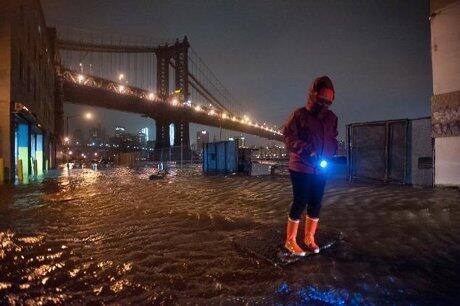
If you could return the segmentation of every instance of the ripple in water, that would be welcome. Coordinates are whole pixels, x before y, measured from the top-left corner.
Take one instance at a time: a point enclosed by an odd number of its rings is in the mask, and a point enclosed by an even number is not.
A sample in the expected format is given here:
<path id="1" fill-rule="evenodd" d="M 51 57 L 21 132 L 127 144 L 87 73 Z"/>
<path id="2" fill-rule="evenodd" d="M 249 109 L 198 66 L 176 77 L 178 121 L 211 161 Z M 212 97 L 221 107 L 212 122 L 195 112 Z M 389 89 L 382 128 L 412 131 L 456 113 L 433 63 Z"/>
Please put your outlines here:
<path id="1" fill-rule="evenodd" d="M 200 304 L 318 304 L 323 305 L 438 304 L 455 304 L 459 299 L 460 217 L 459 192 L 455 190 L 436 190 L 394 186 L 349 185 L 340 181 L 330 181 L 326 192 L 319 230 L 342 232 L 345 237 L 339 245 L 318 256 L 282 269 L 236 250 L 232 242 L 239 238 L 271 230 L 283 231 L 291 197 L 291 187 L 287 177 L 208 176 L 200 175 L 199 168 L 174 169 L 162 180 L 149 180 L 156 170 L 145 168 L 134 169 L 117 168 L 103 171 L 72 170 L 26 186 L 4 187 L 0 192 L 0 304 L 94 303 L 167 304 L 195 303 Z"/>

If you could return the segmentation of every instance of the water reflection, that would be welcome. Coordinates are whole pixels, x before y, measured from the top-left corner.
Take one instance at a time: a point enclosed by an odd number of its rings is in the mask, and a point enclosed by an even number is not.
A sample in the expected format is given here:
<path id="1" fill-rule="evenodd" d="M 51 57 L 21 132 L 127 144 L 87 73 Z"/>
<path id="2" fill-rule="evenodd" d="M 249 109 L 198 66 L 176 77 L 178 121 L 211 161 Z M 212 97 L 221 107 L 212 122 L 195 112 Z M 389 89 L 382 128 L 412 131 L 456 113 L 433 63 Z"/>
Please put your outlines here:
<path id="1" fill-rule="evenodd" d="M 286 177 L 260 178 L 237 176 L 202 176 L 198 168 L 170 168 L 163 180 L 151 180 L 150 176 L 159 173 L 157 168 L 120 168 L 104 170 L 82 169 L 64 169 L 40 183 L 0 189 L 0 304 L 79 303 L 153 303 L 162 304 L 191 302 L 201 304 L 329 304 L 333 305 L 428 304 L 453 304 L 459 296 L 460 214 L 458 191 L 419 189 L 391 186 L 349 186 L 341 182 L 330 182 L 327 191 L 320 229 L 344 233 L 343 243 L 325 253 L 298 264 L 281 269 L 235 249 L 232 241 L 272 229 L 283 231 L 291 194 L 290 183 Z"/>

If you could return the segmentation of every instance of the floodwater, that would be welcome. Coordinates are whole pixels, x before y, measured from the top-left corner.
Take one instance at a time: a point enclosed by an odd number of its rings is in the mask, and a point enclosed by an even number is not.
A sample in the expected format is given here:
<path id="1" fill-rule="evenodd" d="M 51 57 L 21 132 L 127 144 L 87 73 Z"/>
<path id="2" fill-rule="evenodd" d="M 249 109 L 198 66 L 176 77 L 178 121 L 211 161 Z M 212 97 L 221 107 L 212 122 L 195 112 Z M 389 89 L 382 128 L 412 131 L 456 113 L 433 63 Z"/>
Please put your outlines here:
<path id="1" fill-rule="evenodd" d="M 198 170 L 174 170 L 163 180 L 149 181 L 150 169 L 116 168 L 102 171 L 83 169 L 66 171 L 26 186 L 0 187 L 0 304 L 92 303 L 141 304 L 248 304 L 383 305 L 387 304 L 440 305 L 458 304 L 460 296 L 460 191 L 449 189 L 422 189 L 398 186 L 349 185 L 342 181 L 328 182 L 319 229 L 343 233 L 343 240 L 325 253 L 313 256 L 304 261 L 285 267 L 276 266 L 237 250 L 233 242 L 240 238 L 274 229 L 283 230 L 290 203 L 291 189 L 288 177 L 204 176 Z"/>

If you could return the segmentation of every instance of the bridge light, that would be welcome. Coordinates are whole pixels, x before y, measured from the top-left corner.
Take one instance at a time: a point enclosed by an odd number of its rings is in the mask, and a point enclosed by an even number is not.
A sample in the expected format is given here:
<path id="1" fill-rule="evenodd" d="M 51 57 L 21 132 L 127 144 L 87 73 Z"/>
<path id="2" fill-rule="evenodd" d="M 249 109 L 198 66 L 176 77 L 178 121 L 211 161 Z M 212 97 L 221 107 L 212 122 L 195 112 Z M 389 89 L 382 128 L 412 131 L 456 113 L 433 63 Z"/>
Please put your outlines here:
<path id="1" fill-rule="evenodd" d="M 222 113 L 222 117 L 223 119 L 227 119 L 228 117 L 226 113 Z"/>
<path id="2" fill-rule="evenodd" d="M 119 81 L 122 81 L 125 77 L 126 76 L 122 73 L 120 73 L 118 77 Z"/>
<path id="3" fill-rule="evenodd" d="M 195 111 L 200 112 L 201 110 L 201 108 L 198 104 L 195 108 Z"/>
<path id="4" fill-rule="evenodd" d="M 208 114 L 212 116 L 215 115 L 215 111 L 212 109 L 211 109 Z"/>
<path id="5" fill-rule="evenodd" d="M 89 113 L 89 112 L 85 114 L 85 119 L 92 119 L 92 113 Z"/>
<path id="6" fill-rule="evenodd" d="M 69 151 L 68 154 L 71 155 L 74 153 L 71 151 Z"/>
<path id="7" fill-rule="evenodd" d="M 67 144 L 70 140 L 70 138 L 69 137 L 65 137 L 64 140 Z"/>
<path id="8" fill-rule="evenodd" d="M 234 115 L 232 118 L 232 121 L 236 121 L 237 119 Z"/>
<path id="9" fill-rule="evenodd" d="M 172 103 L 173 106 L 177 106 L 178 104 L 178 100 L 175 98 L 174 98 L 171 103 Z"/>
<path id="10" fill-rule="evenodd" d="M 191 107 L 191 100 L 186 100 L 188 101 L 184 102 L 184 106 L 185 105 L 189 107 Z"/>
<path id="11" fill-rule="evenodd" d="M 149 93 L 147 96 L 148 99 L 151 100 L 155 100 L 155 94 L 153 93 Z"/>
<path id="12" fill-rule="evenodd" d="M 125 86 L 121 85 L 120 86 L 119 84 L 118 89 L 120 93 L 124 93 L 125 89 Z"/>
<path id="13" fill-rule="evenodd" d="M 79 83 L 83 83 L 85 78 L 84 77 L 82 74 L 79 74 L 77 77 L 78 84 Z"/>

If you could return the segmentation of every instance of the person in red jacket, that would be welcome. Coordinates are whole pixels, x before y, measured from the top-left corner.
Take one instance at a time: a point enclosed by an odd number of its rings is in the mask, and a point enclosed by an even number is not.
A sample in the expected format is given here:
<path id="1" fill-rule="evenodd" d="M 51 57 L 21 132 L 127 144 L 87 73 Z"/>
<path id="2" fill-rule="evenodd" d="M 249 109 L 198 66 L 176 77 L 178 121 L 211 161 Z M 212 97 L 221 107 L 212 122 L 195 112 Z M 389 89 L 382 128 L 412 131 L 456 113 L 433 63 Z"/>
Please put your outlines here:
<path id="1" fill-rule="evenodd" d="M 289 153 L 289 168 L 293 191 L 293 202 L 289 214 L 285 246 L 293 255 L 305 256 L 305 251 L 297 244 L 296 239 L 299 224 L 302 214 L 306 207 L 304 242 L 310 252 L 318 253 L 319 249 L 314 238 L 318 224 L 322 198 L 326 182 L 327 160 L 336 154 L 338 145 L 337 140 L 337 116 L 329 108 L 334 100 L 335 92 L 332 82 L 329 77 L 323 76 L 315 79 L 309 89 L 308 98 L 306 106 L 296 109 L 291 115 L 284 128 L 284 141 Z"/>

